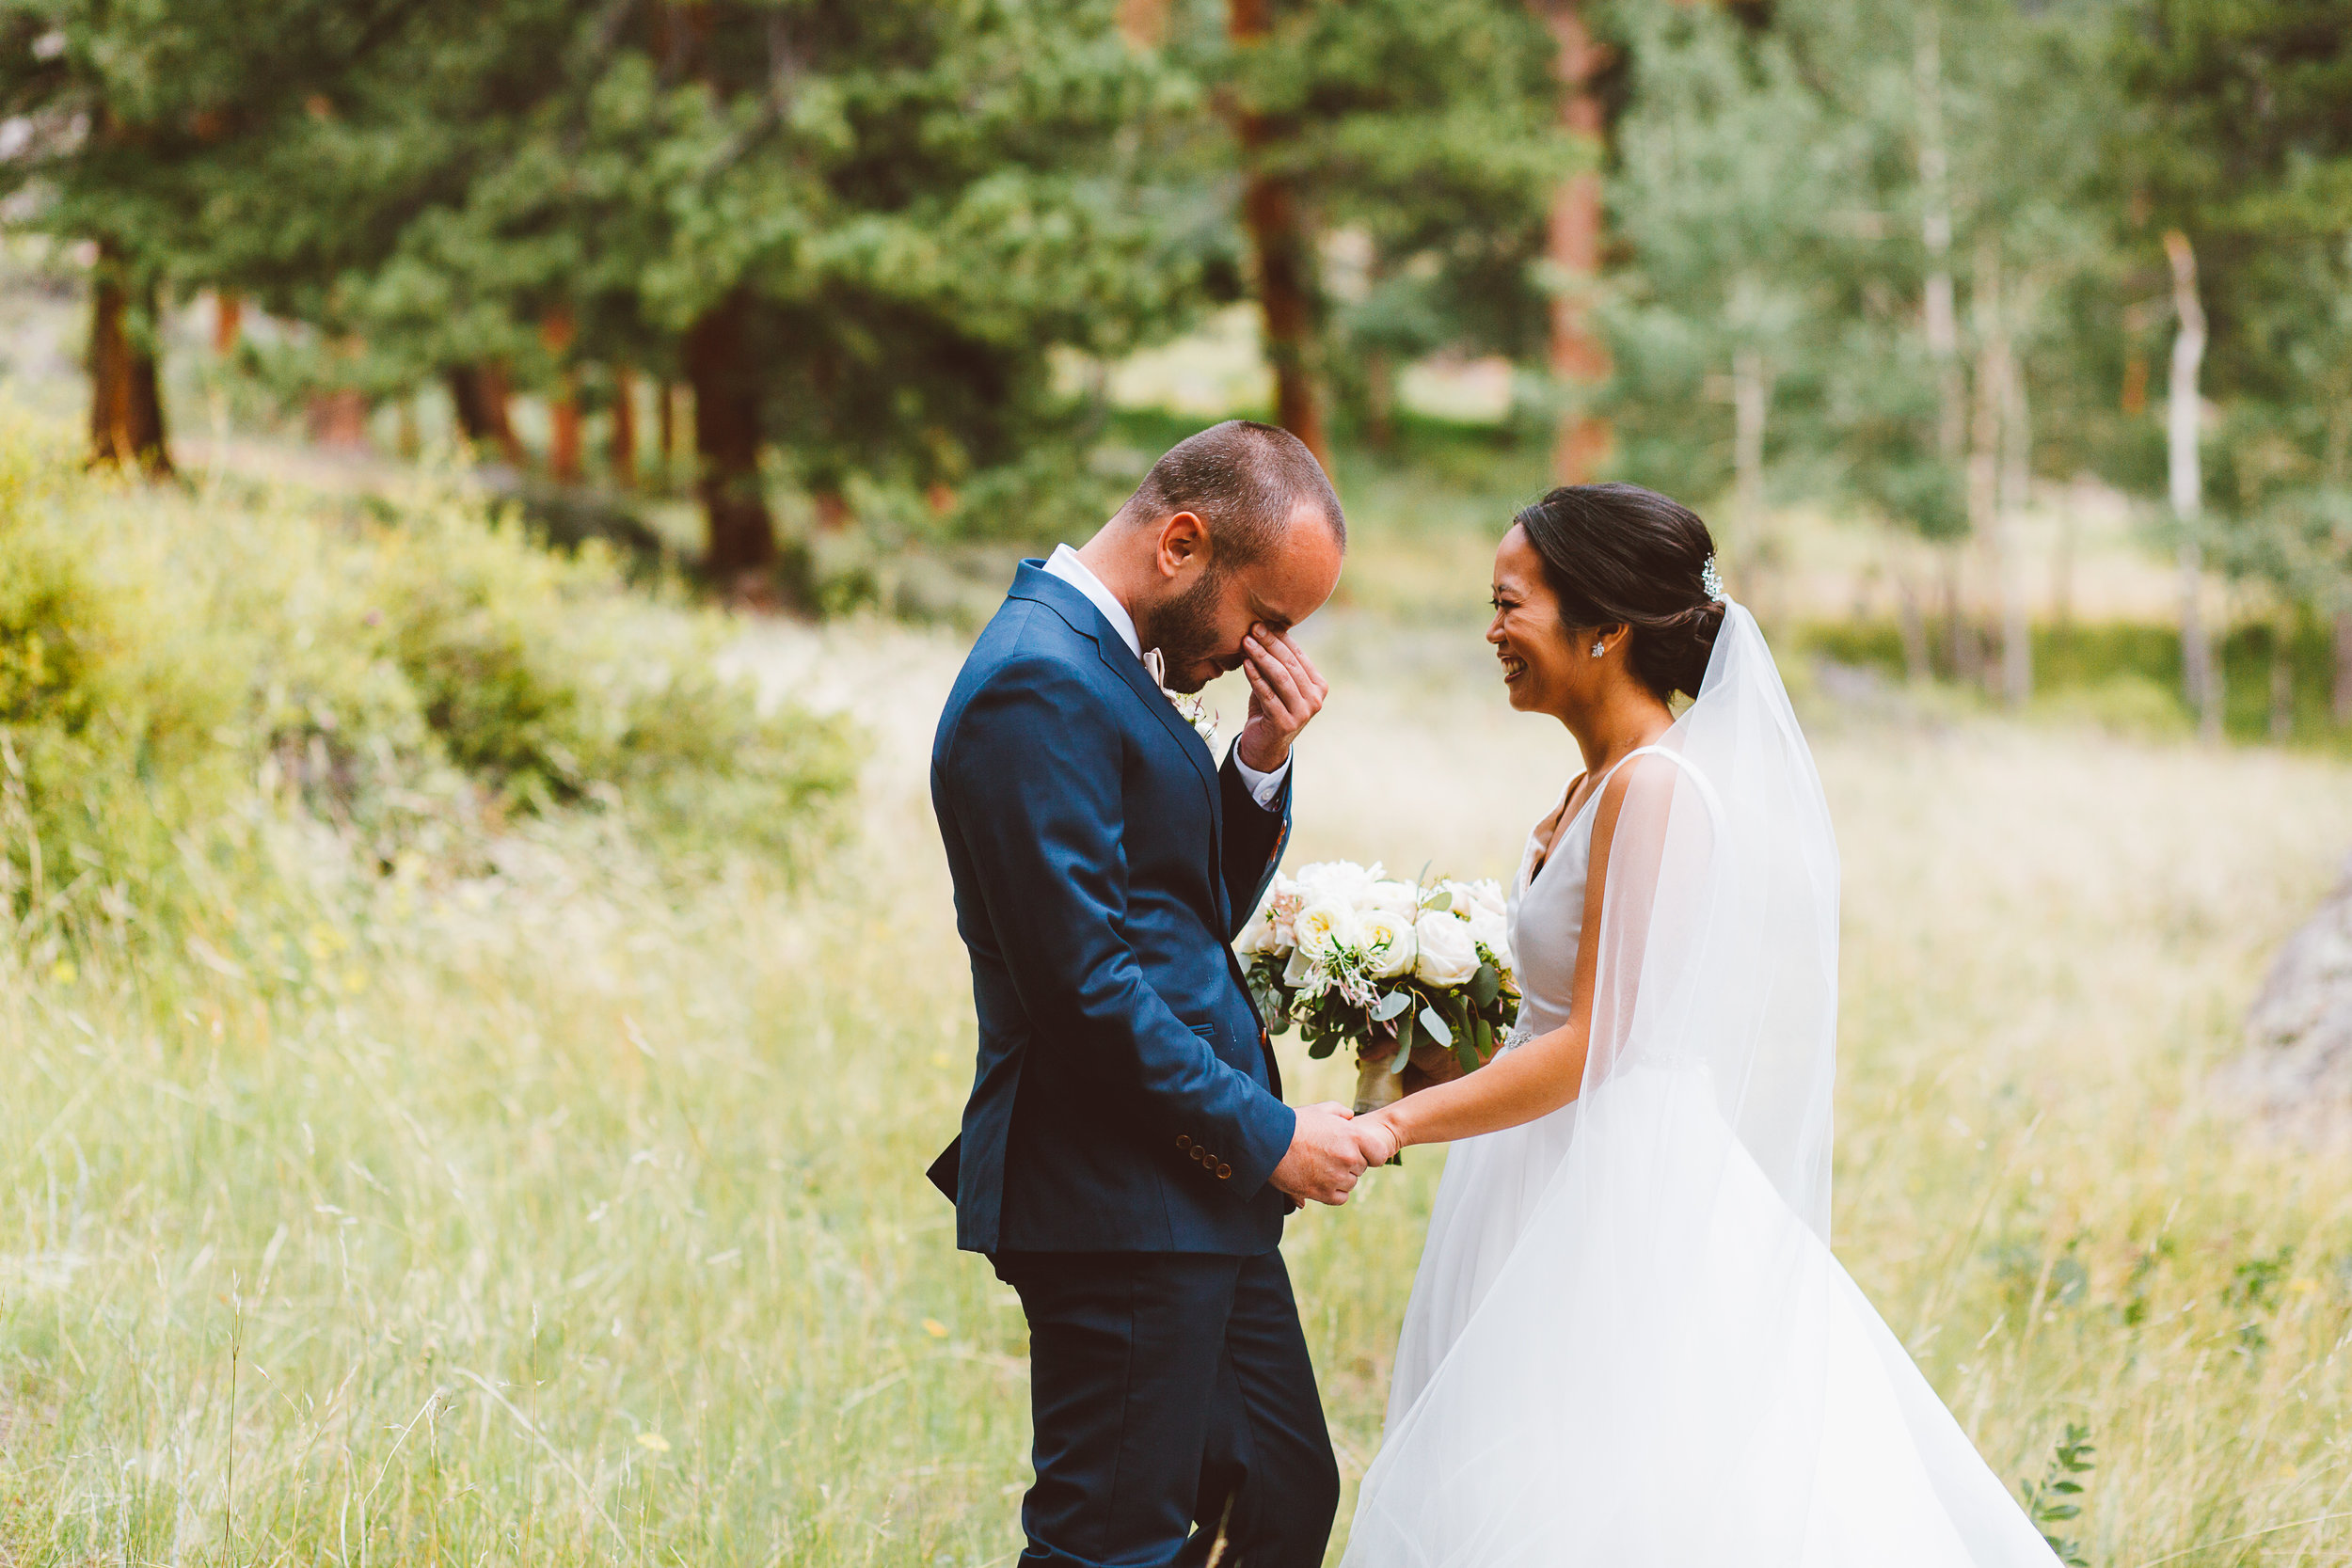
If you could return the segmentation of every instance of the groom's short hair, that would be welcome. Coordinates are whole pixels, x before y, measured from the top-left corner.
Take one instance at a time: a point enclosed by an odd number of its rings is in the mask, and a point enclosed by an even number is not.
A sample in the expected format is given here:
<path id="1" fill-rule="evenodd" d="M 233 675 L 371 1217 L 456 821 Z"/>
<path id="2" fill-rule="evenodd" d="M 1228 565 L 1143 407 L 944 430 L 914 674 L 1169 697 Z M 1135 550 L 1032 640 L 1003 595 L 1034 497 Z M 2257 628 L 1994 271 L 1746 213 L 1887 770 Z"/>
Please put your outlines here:
<path id="1" fill-rule="evenodd" d="M 1343 509 L 1327 475 L 1309 447 L 1286 430 L 1256 421 L 1232 419 L 1181 441 L 1158 460 L 1117 515 L 1129 524 L 1150 523 L 1181 512 L 1193 512 L 1207 524 L 1219 568 L 1248 567 L 1282 545 L 1293 517 L 1301 502 L 1318 509 L 1336 541 L 1344 548 L 1346 531 Z"/>

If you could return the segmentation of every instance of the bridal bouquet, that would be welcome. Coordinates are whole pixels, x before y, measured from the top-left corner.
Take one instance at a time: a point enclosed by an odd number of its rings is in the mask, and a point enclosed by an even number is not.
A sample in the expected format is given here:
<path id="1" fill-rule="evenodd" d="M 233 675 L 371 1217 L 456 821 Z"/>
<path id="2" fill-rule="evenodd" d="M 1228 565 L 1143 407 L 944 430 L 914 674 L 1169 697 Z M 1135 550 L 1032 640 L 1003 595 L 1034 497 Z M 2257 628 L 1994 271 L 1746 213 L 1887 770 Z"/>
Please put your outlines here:
<path id="1" fill-rule="evenodd" d="M 1295 879 L 1278 875 L 1261 907 L 1235 941 L 1253 996 L 1272 1030 L 1299 1025 L 1313 1058 L 1328 1057 L 1343 1041 L 1354 1044 L 1359 1065 L 1356 1109 L 1360 1114 L 1402 1098 L 1401 1076 L 1417 1043 L 1451 1049 L 1466 1071 L 1484 1064 L 1519 1010 L 1503 898 L 1495 881 L 1406 881 L 1384 877 L 1382 866 L 1333 861 L 1302 867 Z"/>

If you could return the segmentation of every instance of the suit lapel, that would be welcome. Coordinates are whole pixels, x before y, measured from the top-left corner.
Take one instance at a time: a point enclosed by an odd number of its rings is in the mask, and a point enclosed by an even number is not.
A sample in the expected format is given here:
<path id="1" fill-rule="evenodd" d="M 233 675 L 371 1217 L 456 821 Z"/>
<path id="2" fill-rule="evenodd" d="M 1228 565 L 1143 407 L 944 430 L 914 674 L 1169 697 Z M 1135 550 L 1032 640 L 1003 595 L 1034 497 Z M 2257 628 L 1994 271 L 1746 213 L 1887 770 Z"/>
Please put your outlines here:
<path id="1" fill-rule="evenodd" d="M 1140 660 L 1090 600 L 1074 587 L 1043 570 L 1041 562 L 1023 562 L 1011 591 L 1013 596 L 1031 599 L 1049 607 L 1075 630 L 1095 641 L 1102 663 L 1116 674 L 1166 729 L 1200 779 L 1211 815 L 1210 883 L 1222 928 L 1231 928 L 1232 921 L 1223 879 L 1221 798 L 1216 759 L 1203 738 L 1161 690 Z"/>

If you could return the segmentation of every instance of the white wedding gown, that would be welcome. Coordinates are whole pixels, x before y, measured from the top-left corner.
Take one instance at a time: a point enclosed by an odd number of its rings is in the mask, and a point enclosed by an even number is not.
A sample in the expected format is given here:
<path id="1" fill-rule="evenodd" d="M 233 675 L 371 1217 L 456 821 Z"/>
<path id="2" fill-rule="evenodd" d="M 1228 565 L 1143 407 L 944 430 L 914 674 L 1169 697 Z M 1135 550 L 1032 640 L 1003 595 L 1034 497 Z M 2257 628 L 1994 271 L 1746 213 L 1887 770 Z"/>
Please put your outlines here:
<path id="1" fill-rule="evenodd" d="M 1826 1245 L 1829 1075 L 1835 1018 L 1836 855 L 1812 765 L 1755 624 L 1735 605 L 1701 698 L 1645 767 L 1674 800 L 1664 826 L 1620 821 L 1604 912 L 1592 1058 L 1580 1100 L 1533 1123 L 1457 1143 L 1449 1153 L 1396 1356 L 1384 1444 L 1360 1490 L 1344 1568 L 1865 1568 L 2057 1564 L 2054 1556 Z M 1514 891 L 1512 937 L 1524 1004 L 1514 1044 L 1568 1021 L 1598 788 L 1560 830 L 1539 872 L 1532 838 Z"/>

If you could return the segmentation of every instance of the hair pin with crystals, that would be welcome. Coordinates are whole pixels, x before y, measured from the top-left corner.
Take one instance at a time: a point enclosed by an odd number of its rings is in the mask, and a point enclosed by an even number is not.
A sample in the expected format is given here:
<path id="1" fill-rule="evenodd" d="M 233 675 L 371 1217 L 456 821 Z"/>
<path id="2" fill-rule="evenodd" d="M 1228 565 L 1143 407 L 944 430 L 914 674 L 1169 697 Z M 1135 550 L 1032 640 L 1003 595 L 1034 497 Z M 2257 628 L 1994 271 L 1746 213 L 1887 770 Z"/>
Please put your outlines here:
<path id="1" fill-rule="evenodd" d="M 1710 553 L 1703 565 L 1701 577 L 1702 588 L 1711 601 L 1721 603 L 1728 601 L 1724 586 L 1715 557 Z"/>

